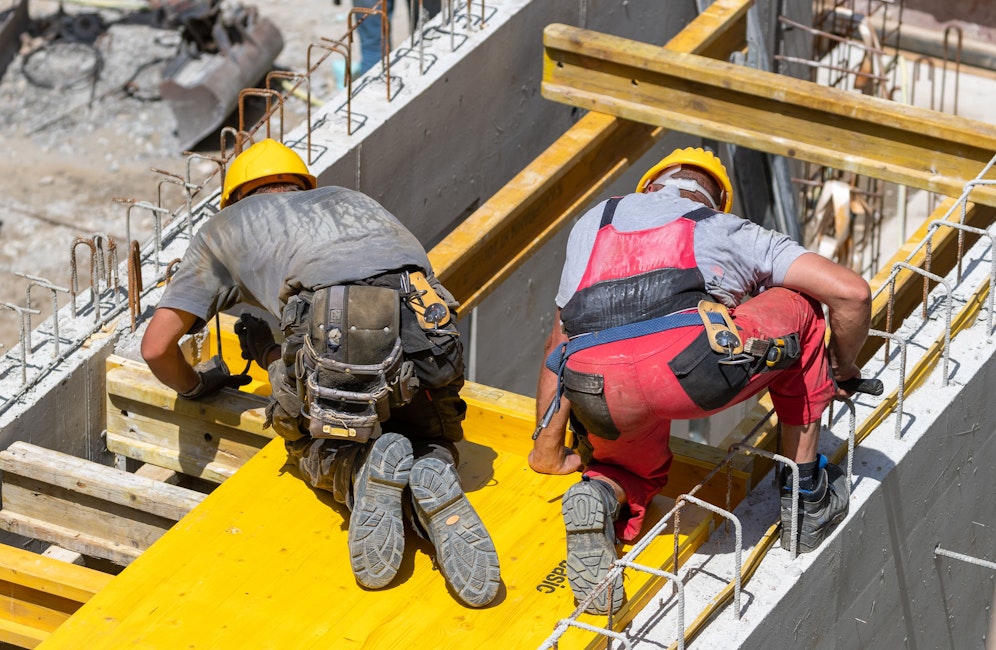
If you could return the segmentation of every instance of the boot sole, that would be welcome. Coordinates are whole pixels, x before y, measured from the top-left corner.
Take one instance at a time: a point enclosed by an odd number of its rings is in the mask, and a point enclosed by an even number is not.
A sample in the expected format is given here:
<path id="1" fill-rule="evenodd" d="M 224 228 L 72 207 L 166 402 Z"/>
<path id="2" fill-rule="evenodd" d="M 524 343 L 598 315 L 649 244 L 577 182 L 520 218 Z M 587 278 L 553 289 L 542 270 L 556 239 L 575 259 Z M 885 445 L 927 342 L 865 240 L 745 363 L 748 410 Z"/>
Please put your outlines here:
<path id="1" fill-rule="evenodd" d="M 403 490 L 407 483 L 413 462 L 411 444 L 405 437 L 394 433 L 385 433 L 374 443 L 357 478 L 356 485 L 364 484 L 356 491 L 361 494 L 355 501 L 348 528 L 348 543 L 351 565 L 356 580 L 363 586 L 374 589 L 384 587 L 394 579 L 400 566 L 404 552 L 404 529 L 401 500 Z"/>
<path id="2" fill-rule="evenodd" d="M 483 607 L 492 602 L 497 594 L 500 581 L 500 572 L 498 558 L 493 542 L 482 521 L 464 494 L 455 470 L 452 465 L 437 458 L 425 458 L 417 462 L 412 469 L 409 483 L 417 506 L 424 515 L 423 520 L 435 549 L 437 563 L 448 585 L 463 604 L 472 607 Z"/>
<path id="3" fill-rule="evenodd" d="M 562 501 L 562 512 L 567 533 L 567 572 L 569 583 L 576 599 L 581 602 L 608 573 L 611 563 L 617 559 L 615 545 L 606 537 L 605 528 L 608 514 L 596 488 L 580 482 L 571 488 Z M 612 583 L 613 601 L 612 612 L 617 612 L 624 602 L 623 578 L 620 573 Z M 608 590 L 603 590 L 585 610 L 592 614 L 607 614 Z"/>

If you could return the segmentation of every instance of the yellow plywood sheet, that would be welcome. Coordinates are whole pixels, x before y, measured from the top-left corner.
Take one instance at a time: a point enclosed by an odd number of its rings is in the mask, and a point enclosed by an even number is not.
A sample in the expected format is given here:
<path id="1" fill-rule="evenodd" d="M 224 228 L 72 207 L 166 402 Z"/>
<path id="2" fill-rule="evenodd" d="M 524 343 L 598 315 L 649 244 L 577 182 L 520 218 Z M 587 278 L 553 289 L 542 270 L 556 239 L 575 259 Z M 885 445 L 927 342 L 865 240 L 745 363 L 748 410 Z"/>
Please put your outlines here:
<path id="1" fill-rule="evenodd" d="M 574 601 L 557 568 L 564 559 L 565 544 L 559 498 L 578 475 L 562 477 L 542 476 L 530 471 L 523 456 L 493 449 L 482 437 L 462 442 L 460 472 L 470 499 L 485 520 L 499 552 L 503 582 L 496 604 L 478 611 L 461 606 L 448 594 L 443 578 L 432 566 L 428 545 L 412 536 L 398 577 L 388 589 L 370 592 L 357 586 L 350 571 L 346 543 L 345 511 L 326 494 L 310 490 L 285 463 L 286 457 L 280 440 L 269 444 L 45 641 L 44 648 L 350 648 L 533 648 L 552 633 L 556 621 L 572 613 Z M 641 563 L 663 565 L 673 551 L 673 538 L 661 537 L 641 559 Z M 706 536 L 707 522 L 683 514 L 685 529 L 696 543 Z M 626 576 L 627 594 L 647 593 L 649 576 Z M 670 507 L 670 500 L 659 496 L 654 508 L 659 514 Z M 602 619 L 581 617 L 591 623 L 604 624 Z M 590 632 L 576 643 L 591 642 Z"/>

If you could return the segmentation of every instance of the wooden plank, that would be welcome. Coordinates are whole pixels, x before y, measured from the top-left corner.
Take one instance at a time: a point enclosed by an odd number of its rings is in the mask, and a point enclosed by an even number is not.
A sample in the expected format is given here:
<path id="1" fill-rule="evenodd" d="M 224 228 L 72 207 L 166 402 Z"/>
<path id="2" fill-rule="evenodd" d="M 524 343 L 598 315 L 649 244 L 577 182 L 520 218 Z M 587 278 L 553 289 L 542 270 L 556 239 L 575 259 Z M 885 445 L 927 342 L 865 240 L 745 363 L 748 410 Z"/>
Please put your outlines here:
<path id="1" fill-rule="evenodd" d="M 0 618 L 0 641 L 22 648 L 35 648 L 49 636 L 49 632 L 2 618 Z"/>
<path id="2" fill-rule="evenodd" d="M 135 476 L 140 476 L 164 483 L 175 485 L 180 481 L 180 474 L 176 471 L 149 463 L 145 463 L 134 472 Z"/>
<path id="3" fill-rule="evenodd" d="M 138 557 L 144 550 L 91 535 L 47 521 L 38 520 L 26 515 L 0 510 L 0 528 L 30 538 L 58 544 L 66 548 L 77 551 L 87 556 L 104 558 L 120 565 L 126 565 Z"/>
<path id="4" fill-rule="evenodd" d="M 110 432 L 106 432 L 106 443 L 108 450 L 147 463 L 168 467 L 173 470 L 216 483 L 222 483 L 233 475 L 241 465 L 229 462 L 216 462 L 206 460 L 202 457 L 190 455 L 170 448 L 148 443 L 128 436 L 120 436 Z"/>
<path id="5" fill-rule="evenodd" d="M 63 548 L 56 545 L 51 545 L 40 554 L 45 557 L 72 564 L 79 565 L 84 565 L 84 558 L 80 553 Z"/>
<path id="6" fill-rule="evenodd" d="M 25 477 L 5 474 L 2 488 L 3 498 L 3 508 L 0 513 L 24 515 L 37 522 L 47 522 L 136 549 L 147 548 L 177 521 L 162 517 L 69 491 Z M 77 547 L 63 544 L 60 539 L 43 537 L 39 539 L 81 552 Z"/>
<path id="7" fill-rule="evenodd" d="M 53 599 L 67 600 L 79 603 L 85 602 L 108 584 L 113 576 L 84 567 L 63 563 L 22 549 L 6 545 L 0 545 L 0 581 L 22 585 L 38 593 L 41 600 L 50 595 Z"/>
<path id="8" fill-rule="evenodd" d="M 147 415 L 139 415 L 135 409 L 129 409 L 126 416 L 122 411 L 107 411 L 107 450 L 139 460 L 163 466 L 185 474 L 204 478 L 217 473 L 217 468 L 224 468 L 221 473 L 229 475 L 240 467 L 268 442 L 268 438 L 228 427 L 220 427 L 209 422 L 201 424 L 194 418 L 180 416 L 174 412 L 166 410 L 151 412 Z M 156 454 L 132 455 L 141 449 L 159 448 Z M 114 399 L 120 404 L 122 400 Z"/>
<path id="9" fill-rule="evenodd" d="M 429 256 L 438 277 L 460 302 L 462 311 L 470 311 L 577 215 L 578 211 L 601 193 L 665 134 L 665 130 L 597 113 L 588 113 L 429 252 Z M 745 17 L 754 0 L 716 0 L 667 44 L 666 48 L 724 59 L 745 45 Z"/>
<path id="10" fill-rule="evenodd" d="M 564 25 L 549 25 L 544 31 L 545 58 L 542 90 L 545 97 L 574 106 L 831 167 L 955 197 L 981 172 L 996 150 L 996 126 L 715 60 Z M 996 207 L 996 186 L 977 186 L 970 196 L 977 202 Z M 996 171 L 990 171 L 986 178 L 996 178 Z"/>
<path id="11" fill-rule="evenodd" d="M 91 496 L 97 501 L 113 503 L 175 521 L 182 517 L 203 500 L 203 495 L 188 489 L 163 483 L 69 455 L 35 446 L 18 440 L 0 454 L 0 468 L 4 473 L 5 484 L 16 475 L 61 488 L 69 493 Z"/>

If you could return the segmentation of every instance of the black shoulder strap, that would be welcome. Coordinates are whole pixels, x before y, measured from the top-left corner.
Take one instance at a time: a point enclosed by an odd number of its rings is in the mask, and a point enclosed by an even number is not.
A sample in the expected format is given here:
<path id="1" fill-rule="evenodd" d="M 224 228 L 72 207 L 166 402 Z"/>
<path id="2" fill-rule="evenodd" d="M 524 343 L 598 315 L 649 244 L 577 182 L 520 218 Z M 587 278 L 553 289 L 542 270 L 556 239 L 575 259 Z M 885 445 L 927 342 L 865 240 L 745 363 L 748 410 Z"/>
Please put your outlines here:
<path id="1" fill-rule="evenodd" d="M 606 202 L 599 227 L 599 229 L 603 228 L 611 223 L 614 217 L 614 214 L 619 203 L 623 197 L 612 197 Z"/>
<path id="2" fill-rule="evenodd" d="M 701 207 L 684 215 L 684 218 L 697 222 L 708 218 L 719 213 L 716 211 L 707 207 Z"/>

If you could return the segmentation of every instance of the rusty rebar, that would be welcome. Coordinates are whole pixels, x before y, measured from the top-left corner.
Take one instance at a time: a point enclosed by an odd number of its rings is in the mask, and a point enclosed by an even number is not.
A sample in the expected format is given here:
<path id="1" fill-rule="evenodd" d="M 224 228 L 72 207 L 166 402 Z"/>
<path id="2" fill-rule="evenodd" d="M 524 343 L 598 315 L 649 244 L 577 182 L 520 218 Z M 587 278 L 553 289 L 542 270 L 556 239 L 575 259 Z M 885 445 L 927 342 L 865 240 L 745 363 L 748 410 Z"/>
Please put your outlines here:
<path id="1" fill-rule="evenodd" d="M 389 19 L 384 0 L 380 0 L 373 6 L 381 8 L 351 8 L 348 14 L 348 44 L 350 51 L 352 48 L 354 31 L 358 25 L 372 15 L 377 14 L 381 15 L 381 61 L 386 80 L 387 100 L 391 100 L 390 52 Z M 359 21 L 354 24 L 353 19 L 355 15 L 362 15 Z"/>
<path id="2" fill-rule="evenodd" d="M 312 135 L 312 115 L 311 82 L 310 73 L 303 74 L 290 71 L 274 70 L 268 73 L 265 78 L 265 87 L 271 90 L 271 83 L 274 79 L 297 80 L 297 83 L 290 88 L 287 92 L 288 95 L 295 90 L 300 83 L 304 82 L 307 88 L 306 95 L 306 116 L 307 163 L 309 166 L 313 164 L 312 155 L 311 139 Z M 351 88 L 351 75 L 349 61 L 347 52 L 346 74 L 349 85 L 347 88 Z"/>
<path id="3" fill-rule="evenodd" d="M 141 294 L 143 290 L 143 283 L 141 269 L 141 256 L 139 244 L 137 240 L 132 240 L 129 247 L 128 264 L 128 303 L 130 315 L 131 332 L 135 331 L 138 317 L 141 313 Z"/>
<path id="4" fill-rule="evenodd" d="M 307 54 L 310 67 L 311 54 L 314 48 L 322 48 L 326 53 L 315 65 L 319 64 L 332 54 L 337 53 L 343 55 L 345 68 L 344 81 L 347 93 L 346 97 L 347 115 L 347 136 L 352 134 L 351 104 L 352 88 L 351 54 L 349 46 L 339 41 L 321 38 L 319 43 L 313 43 L 309 45 Z M 307 94 L 309 121 L 310 119 L 311 88 L 309 83 Z M 309 152 L 309 163 L 311 162 L 310 129 L 308 142 Z"/>
<path id="5" fill-rule="evenodd" d="M 250 97 L 262 97 L 266 99 L 266 108 L 263 116 L 254 126 L 251 132 L 255 133 L 264 122 L 266 126 L 266 138 L 272 138 L 270 124 L 274 109 L 279 108 L 280 127 L 278 140 L 282 141 L 284 134 L 284 97 L 278 91 L 271 89 L 249 87 L 240 91 L 238 100 L 239 116 L 239 131 L 245 131 L 245 98 Z M 275 100 L 276 106 L 271 108 L 271 98 Z"/>
<path id="6" fill-rule="evenodd" d="M 71 277 L 70 290 L 73 318 L 77 317 L 76 300 L 78 296 L 78 278 L 76 254 L 77 247 L 82 244 L 88 246 L 91 253 L 90 264 L 91 293 L 93 302 L 96 306 L 97 321 L 99 322 L 99 300 L 96 299 L 97 286 L 96 281 L 96 245 L 92 240 L 82 237 L 76 237 L 72 244 L 71 250 L 70 273 Z"/>

